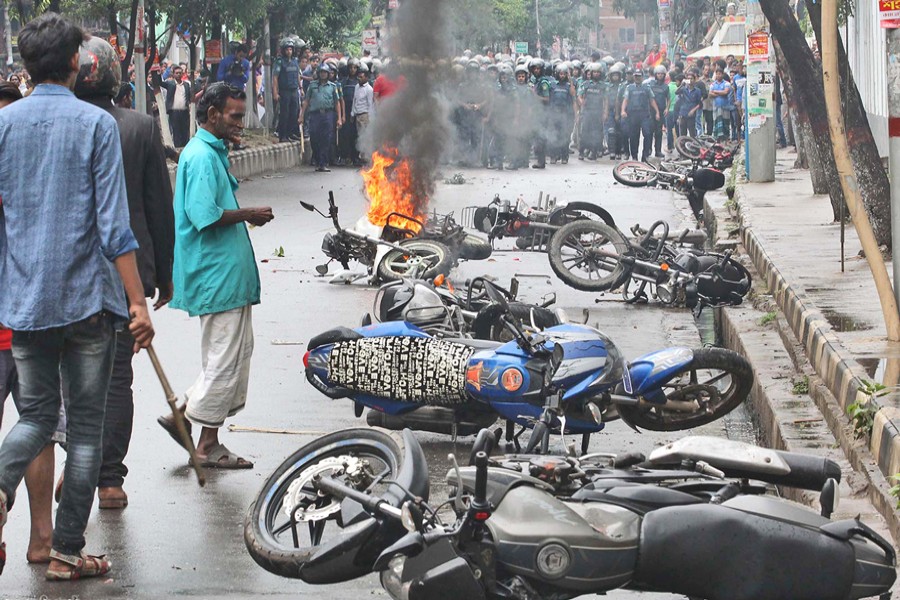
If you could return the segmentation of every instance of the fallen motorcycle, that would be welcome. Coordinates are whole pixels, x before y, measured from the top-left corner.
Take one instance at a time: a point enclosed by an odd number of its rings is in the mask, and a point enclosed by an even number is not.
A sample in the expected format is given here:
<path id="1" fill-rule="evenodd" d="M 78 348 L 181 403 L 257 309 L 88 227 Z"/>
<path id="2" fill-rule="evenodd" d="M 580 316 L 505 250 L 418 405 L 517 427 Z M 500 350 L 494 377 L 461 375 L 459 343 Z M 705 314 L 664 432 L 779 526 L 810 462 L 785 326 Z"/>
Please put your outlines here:
<path id="1" fill-rule="evenodd" d="M 646 302 L 649 296 L 665 304 L 700 310 L 707 306 L 713 307 L 739 305 L 750 290 L 752 279 L 749 271 L 728 253 L 719 254 L 681 246 L 680 241 L 670 242 L 668 224 L 659 220 L 647 231 L 635 239 L 629 240 L 618 230 L 601 223 L 584 221 L 572 223 L 562 228 L 553 238 L 548 254 L 551 268 L 568 286 L 584 291 L 601 292 L 622 288 L 627 302 Z M 634 290 L 630 287 L 634 281 L 639 282 Z"/>
<path id="2" fill-rule="evenodd" d="M 613 177 L 617 182 L 630 187 L 658 187 L 664 189 L 671 189 L 685 195 L 696 218 L 701 221 L 703 217 L 703 202 L 706 192 L 719 189 L 725 185 L 725 178 L 723 173 L 717 169 L 700 167 L 696 160 L 686 164 L 674 162 L 661 162 L 658 167 L 648 162 L 632 161 L 618 163 L 613 171 Z"/>
<path id="3" fill-rule="evenodd" d="M 328 434 L 297 450 L 267 479 L 247 514 L 243 536 L 251 557 L 268 572 L 314 584 L 331 584 L 379 572 L 382 587 L 396 600 L 552 600 L 625 588 L 645 592 L 664 592 L 711 600 L 850 600 L 887 594 L 896 578 L 896 554 L 891 544 L 858 519 L 831 521 L 840 469 L 833 461 L 712 438 L 686 438 L 643 456 L 590 455 L 581 457 L 517 456 L 490 458 L 491 432 L 479 434 L 467 468 L 455 466 L 446 477 L 455 495 L 438 508 L 429 503 L 428 461 L 409 429 L 400 439 L 375 429 L 349 429 Z M 770 494 L 765 483 L 820 491 L 821 513 Z"/>
<path id="4" fill-rule="evenodd" d="M 555 293 L 548 296 L 538 305 L 516 301 L 518 282 L 514 277 L 509 289 L 502 288 L 482 277 L 471 279 L 461 291 L 449 285 L 445 278 L 440 276 L 431 281 L 407 278 L 381 285 L 376 295 L 371 313 L 367 313 L 362 322 L 362 326 L 393 321 L 406 321 L 435 337 L 466 338 L 501 341 L 510 341 L 511 336 L 496 312 L 489 309 L 490 303 L 485 287 L 490 286 L 508 298 L 511 316 L 519 321 L 526 331 L 539 331 L 568 321 L 564 311 L 548 309 L 555 303 Z"/>
<path id="5" fill-rule="evenodd" d="M 466 339 L 437 339 L 407 322 L 388 322 L 355 329 L 337 328 L 313 337 L 303 359 L 307 380 L 329 399 L 348 398 L 354 401 L 357 417 L 368 407 L 367 424 L 396 430 L 407 428 L 455 435 L 470 435 L 502 418 L 506 421 L 506 440 L 518 445 L 518 436 L 533 427 L 527 450 L 546 449 L 551 431 L 563 430 L 582 435 L 582 444 L 586 449 L 591 434 L 602 430 L 607 422 L 620 417 L 634 427 L 664 431 L 681 430 L 712 422 L 736 408 L 748 395 L 754 378 L 748 362 L 736 353 L 720 348 L 693 349 L 678 347 L 653 352 L 626 363 L 613 341 L 592 327 L 570 324 L 557 325 L 534 335 L 526 333 L 511 313 L 508 301 L 491 287 L 485 288 L 492 303 L 482 311 L 503 323 L 515 340 L 505 343 Z"/>
<path id="6" fill-rule="evenodd" d="M 563 205 L 558 205 L 548 196 L 541 195 L 536 205 L 530 205 L 520 198 L 513 202 L 509 200 L 501 200 L 499 194 L 486 206 L 473 206 L 463 209 L 463 224 L 488 235 L 489 242 L 506 237 L 516 238 L 516 246 L 521 249 L 545 250 L 553 232 L 563 225 L 576 220 L 591 219 L 603 221 L 611 226 L 615 226 L 613 218 L 605 209 L 593 203 L 583 202 L 573 202 Z"/>
<path id="7" fill-rule="evenodd" d="M 675 147 L 679 155 L 687 159 L 696 160 L 702 166 L 709 166 L 720 170 L 733 166 L 734 155 L 740 145 L 740 141 L 728 141 L 720 142 L 711 137 L 694 138 L 689 136 L 681 136 L 675 139 Z"/>
<path id="8" fill-rule="evenodd" d="M 326 234 L 321 248 L 330 261 L 315 268 L 320 275 L 327 275 L 331 261 L 336 261 L 346 270 L 350 270 L 349 262 L 354 259 L 366 266 L 372 283 L 397 280 L 405 276 L 432 278 L 442 274 L 447 275 L 458 258 L 485 258 L 490 255 L 491 247 L 487 242 L 467 233 L 448 216 L 433 219 L 427 226 L 415 218 L 391 212 L 384 227 L 374 226 L 364 216 L 351 228 L 342 227 L 338 218 L 338 208 L 335 202 L 333 192 L 329 192 L 327 215 L 310 203 L 300 201 L 303 208 L 332 220 L 336 232 Z"/>

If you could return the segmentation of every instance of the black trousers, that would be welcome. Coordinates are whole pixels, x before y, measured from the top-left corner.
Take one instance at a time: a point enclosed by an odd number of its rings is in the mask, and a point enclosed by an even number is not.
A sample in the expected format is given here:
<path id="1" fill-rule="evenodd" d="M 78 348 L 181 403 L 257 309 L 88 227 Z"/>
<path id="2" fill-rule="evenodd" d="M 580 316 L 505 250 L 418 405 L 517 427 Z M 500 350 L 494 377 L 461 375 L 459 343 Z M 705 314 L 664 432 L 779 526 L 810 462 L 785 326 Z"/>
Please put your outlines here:
<path id="1" fill-rule="evenodd" d="M 298 126 L 299 108 L 299 93 L 283 93 L 279 95 L 278 110 L 279 108 L 277 133 L 280 140 L 286 139 L 293 135 Z"/>
<path id="2" fill-rule="evenodd" d="M 171 110 L 168 114 L 170 128 L 173 138 L 173 142 L 176 148 L 184 147 L 188 142 L 190 138 L 190 115 L 189 110 Z"/>
<path id="3" fill-rule="evenodd" d="M 121 487 L 128 472 L 124 463 L 129 447 L 133 429 L 134 407 L 132 386 L 133 382 L 133 372 L 132 365 L 134 338 L 127 329 L 117 333 L 115 353 L 108 391 L 103 429 L 102 448 L 102 460 L 97 487 Z"/>

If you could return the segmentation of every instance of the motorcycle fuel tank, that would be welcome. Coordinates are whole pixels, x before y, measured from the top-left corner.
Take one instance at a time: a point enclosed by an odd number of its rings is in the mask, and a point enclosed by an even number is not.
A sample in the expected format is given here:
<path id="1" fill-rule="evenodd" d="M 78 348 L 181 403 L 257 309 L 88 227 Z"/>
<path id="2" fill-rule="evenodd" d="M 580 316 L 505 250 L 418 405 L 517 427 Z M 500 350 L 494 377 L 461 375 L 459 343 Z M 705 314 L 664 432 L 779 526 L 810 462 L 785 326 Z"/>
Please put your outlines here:
<path id="1" fill-rule="evenodd" d="M 638 556 L 638 541 L 641 519 L 638 514 L 621 507 L 599 503 L 564 503 L 543 490 L 521 485 L 509 491 L 487 522 L 497 548 L 498 560 L 509 572 L 531 580 L 548 583 L 561 589 L 583 592 L 597 592 L 617 588 L 629 582 Z"/>

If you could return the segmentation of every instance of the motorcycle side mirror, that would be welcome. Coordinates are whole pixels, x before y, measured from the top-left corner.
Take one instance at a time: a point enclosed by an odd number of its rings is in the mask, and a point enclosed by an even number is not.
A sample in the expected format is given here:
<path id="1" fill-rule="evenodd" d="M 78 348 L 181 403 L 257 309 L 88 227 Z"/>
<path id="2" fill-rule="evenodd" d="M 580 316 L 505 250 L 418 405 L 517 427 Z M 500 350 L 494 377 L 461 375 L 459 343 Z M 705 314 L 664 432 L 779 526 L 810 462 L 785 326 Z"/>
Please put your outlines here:
<path id="1" fill-rule="evenodd" d="M 329 269 L 327 264 L 320 264 L 322 265 L 317 265 L 315 268 L 318 274 L 323 276 L 327 274 Z"/>
<path id="2" fill-rule="evenodd" d="M 838 485 L 836 479 L 830 478 L 824 484 L 820 494 L 820 515 L 828 519 L 837 510 L 840 498 Z"/>
<path id="3" fill-rule="evenodd" d="M 402 556 L 411 557 L 416 556 L 424 550 L 425 546 L 425 540 L 423 535 L 418 532 L 410 532 L 401 538 L 382 552 L 375 561 L 372 568 L 373 572 L 383 571 L 387 569 L 390 562 L 395 556 Z"/>
<path id="4" fill-rule="evenodd" d="M 308 211 L 312 212 L 316 212 L 316 207 L 313 205 L 309 203 L 302 201 L 300 201 L 301 206 Z"/>
<path id="5" fill-rule="evenodd" d="M 558 370 L 564 358 L 564 351 L 563 346 L 559 343 L 555 343 L 552 351 L 550 361 L 551 368 L 554 373 Z"/>
<path id="6" fill-rule="evenodd" d="M 416 504 L 410 501 L 407 501 L 403 503 L 401 510 L 401 523 L 409 533 L 421 531 L 424 519 L 421 508 Z"/>

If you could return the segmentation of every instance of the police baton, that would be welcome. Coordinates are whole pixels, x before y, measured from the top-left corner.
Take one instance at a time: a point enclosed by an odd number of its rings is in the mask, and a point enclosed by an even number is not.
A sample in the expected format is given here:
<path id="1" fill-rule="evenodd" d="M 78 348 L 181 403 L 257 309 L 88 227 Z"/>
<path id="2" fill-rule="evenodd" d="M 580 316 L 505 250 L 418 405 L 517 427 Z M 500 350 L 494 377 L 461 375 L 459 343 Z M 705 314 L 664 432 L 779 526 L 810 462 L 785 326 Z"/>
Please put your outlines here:
<path id="1" fill-rule="evenodd" d="M 163 370 L 157 355 L 151 344 L 146 349 L 160 382 L 169 405 L 172 412 L 174 422 L 183 446 L 187 449 L 190 457 L 190 461 L 193 466 L 197 476 L 198 484 L 203 487 L 206 481 L 204 472 L 197 457 L 196 450 L 191 437 L 186 428 L 184 416 L 181 411 L 177 408 L 177 398 Z"/>

